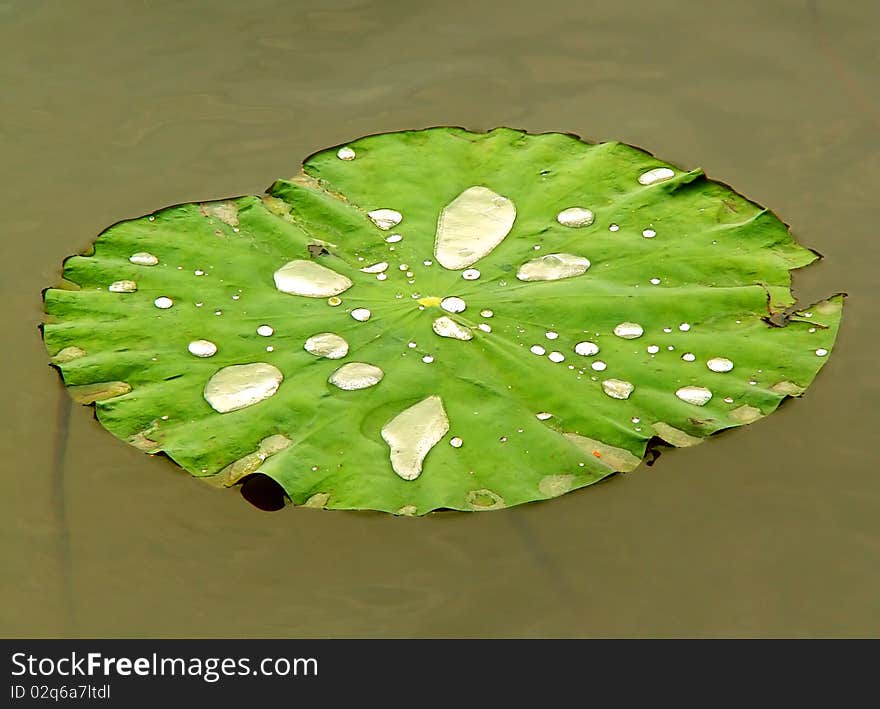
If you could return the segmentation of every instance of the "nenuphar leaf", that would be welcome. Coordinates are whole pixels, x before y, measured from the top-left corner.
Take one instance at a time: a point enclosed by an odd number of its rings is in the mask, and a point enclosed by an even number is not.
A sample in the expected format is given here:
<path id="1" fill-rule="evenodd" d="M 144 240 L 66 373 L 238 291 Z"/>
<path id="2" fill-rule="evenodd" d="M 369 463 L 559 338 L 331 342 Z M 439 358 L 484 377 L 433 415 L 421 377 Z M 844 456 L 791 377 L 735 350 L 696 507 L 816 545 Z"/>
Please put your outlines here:
<path id="1" fill-rule="evenodd" d="M 311 156 L 298 177 L 275 182 L 265 196 L 172 207 L 110 227 L 96 241 L 93 255 L 67 259 L 61 287 L 46 291 L 44 337 L 50 356 L 77 400 L 94 403 L 98 418 L 111 433 L 150 453 L 164 452 L 193 475 L 230 487 L 259 473 L 276 481 L 295 505 L 422 514 L 436 509 L 489 510 L 556 496 L 637 466 L 653 436 L 677 446 L 692 446 L 717 430 L 743 425 L 770 414 L 786 396 L 802 394 L 827 359 L 841 319 L 842 296 L 794 311 L 789 272 L 816 259 L 773 214 L 696 171 L 683 171 L 638 149 L 618 143 L 588 144 L 570 135 L 438 128 L 372 136 Z"/>

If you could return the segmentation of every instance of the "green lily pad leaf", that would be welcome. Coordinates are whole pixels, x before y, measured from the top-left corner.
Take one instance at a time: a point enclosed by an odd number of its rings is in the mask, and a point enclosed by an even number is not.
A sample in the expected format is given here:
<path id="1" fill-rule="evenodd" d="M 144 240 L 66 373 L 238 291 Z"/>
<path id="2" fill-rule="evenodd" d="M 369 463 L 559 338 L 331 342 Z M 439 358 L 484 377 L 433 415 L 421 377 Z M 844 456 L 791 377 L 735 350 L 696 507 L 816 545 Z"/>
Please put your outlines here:
<path id="1" fill-rule="evenodd" d="M 295 505 L 420 515 L 439 508 L 490 510 L 557 496 L 638 466 L 652 437 L 687 448 L 719 430 L 754 422 L 774 411 L 785 397 L 801 395 L 829 357 L 841 317 L 842 295 L 798 310 L 790 291 L 790 272 L 817 259 L 815 253 L 798 245 L 780 219 L 697 170 L 685 171 L 623 143 L 588 144 L 570 135 L 438 128 L 366 137 L 310 157 L 297 177 L 276 181 L 264 195 L 172 207 L 109 227 L 95 242 L 93 253 L 66 260 L 62 285 L 45 293 L 44 339 L 53 361 L 76 400 L 94 403 L 98 418 L 111 433 L 149 453 L 164 452 L 193 475 L 226 487 L 257 479 L 276 482 Z"/>

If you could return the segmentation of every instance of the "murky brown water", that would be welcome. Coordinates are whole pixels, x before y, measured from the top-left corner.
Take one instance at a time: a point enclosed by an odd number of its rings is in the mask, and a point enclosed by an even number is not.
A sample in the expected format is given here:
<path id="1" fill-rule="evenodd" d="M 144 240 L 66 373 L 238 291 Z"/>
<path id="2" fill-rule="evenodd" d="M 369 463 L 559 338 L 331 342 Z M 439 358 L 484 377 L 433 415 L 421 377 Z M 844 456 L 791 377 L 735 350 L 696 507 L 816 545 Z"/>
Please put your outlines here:
<path id="1" fill-rule="evenodd" d="M 653 2 L 398 2 L 257 0 L 207 3 L 20 0 L 0 3 L 3 173 L 2 302 L 3 391 L 0 634 L 7 636 L 556 636 L 879 635 L 880 631 L 880 477 L 875 465 L 880 379 L 878 372 L 877 134 L 880 120 L 876 42 L 880 11 L 876 2 L 657 3 Z M 851 293 L 835 354 L 806 396 L 756 425 L 717 437 L 697 449 L 667 452 L 656 465 L 550 502 L 485 514 L 441 513 L 415 521 L 376 514 L 297 510 L 261 514 L 231 492 L 217 491 L 111 437 L 82 406 L 64 413 L 65 395 L 39 338 L 40 289 L 57 281 L 63 257 L 86 246 L 106 225 L 168 204 L 260 192 L 274 177 L 293 174 L 304 155 L 364 134 L 440 123 L 483 129 L 501 125 L 631 142 L 688 168 L 697 166 L 779 213 L 803 242 L 828 258 L 796 277 L 796 293 L 807 301 L 841 290 Z M 66 448 L 61 476 L 56 458 Z"/>

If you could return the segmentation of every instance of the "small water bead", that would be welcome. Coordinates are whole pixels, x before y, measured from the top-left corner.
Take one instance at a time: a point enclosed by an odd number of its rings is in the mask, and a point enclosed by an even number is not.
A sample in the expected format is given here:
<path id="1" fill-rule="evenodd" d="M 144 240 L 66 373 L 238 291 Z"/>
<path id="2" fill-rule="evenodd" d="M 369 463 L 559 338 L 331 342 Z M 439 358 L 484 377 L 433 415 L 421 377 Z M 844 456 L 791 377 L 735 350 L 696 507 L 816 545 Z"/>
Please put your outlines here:
<path id="1" fill-rule="evenodd" d="M 734 403 L 734 399 L 733 398 L 728 396 L 723 399 L 724 402 L 730 404 Z"/>
<path id="2" fill-rule="evenodd" d="M 636 417 L 633 417 L 631 420 L 632 423 L 636 424 L 640 423 L 640 418 Z"/>
<path id="3" fill-rule="evenodd" d="M 594 220 L 594 215 L 592 211 L 586 208 L 580 207 L 570 207 L 560 212 L 557 216 L 557 220 L 561 225 L 572 228 L 578 228 L 591 225 Z"/>
<path id="4" fill-rule="evenodd" d="M 688 352 L 689 353 L 684 353 L 681 357 L 681 359 L 687 362 L 693 362 L 696 360 L 696 356 L 692 353 Z"/>
<path id="5" fill-rule="evenodd" d="M 809 334 L 810 333 L 814 333 L 817 331 L 816 328 L 812 327 L 808 329 Z"/>
<path id="6" fill-rule="evenodd" d="M 376 275 L 376 279 L 379 281 L 383 281 L 387 279 L 387 274 L 385 273 L 380 273 Z"/>
<path id="7" fill-rule="evenodd" d="M 476 280 L 480 278 L 481 272 L 477 269 L 467 269 L 461 273 L 463 279 L 471 281 Z"/>
<path id="8" fill-rule="evenodd" d="M 596 343 L 589 341 L 582 341 L 584 342 L 577 343 L 574 348 L 575 353 L 582 356 L 594 356 L 601 350 Z"/>
<path id="9" fill-rule="evenodd" d="M 392 244 L 400 242 L 403 238 L 402 235 L 396 233 L 390 235 L 385 239 L 386 243 Z"/>
<path id="10" fill-rule="evenodd" d="M 414 277 L 414 273 L 411 271 L 407 271 L 405 275 L 406 275 L 407 278 L 411 279 Z M 414 280 L 410 280 L 407 282 L 411 284 L 414 283 Z"/>
<path id="11" fill-rule="evenodd" d="M 554 340 L 558 338 L 558 333 L 554 331 L 549 331 L 545 333 L 545 337 L 549 340 Z"/>
<path id="12" fill-rule="evenodd" d="M 658 285 L 661 283 L 661 279 L 657 278 L 652 278 L 651 277 L 650 282 L 652 285 Z"/>
<path id="13" fill-rule="evenodd" d="M 373 274 L 382 273 L 388 269 L 389 263 L 382 261 L 360 269 L 363 273 Z"/>
<path id="14" fill-rule="evenodd" d="M 402 221 L 403 217 L 398 211 L 386 208 L 382 208 L 368 212 L 368 216 L 379 229 L 387 230 L 397 225 Z"/>
<path id="15" fill-rule="evenodd" d="M 463 442 L 462 438 L 458 437 L 453 437 L 450 441 L 450 445 L 455 448 L 461 448 L 463 444 Z"/>
<path id="16" fill-rule="evenodd" d="M 239 300 L 241 296 L 238 294 L 234 294 L 233 296 L 232 294 L 232 299 L 237 301 L 238 300 Z"/>
<path id="17" fill-rule="evenodd" d="M 663 332 L 668 334 L 672 332 L 672 329 L 667 327 L 665 327 L 664 329 L 663 327 Z"/>
<path id="18" fill-rule="evenodd" d="M 615 335 L 623 339 L 635 339 L 641 337 L 645 331 L 639 323 L 623 322 L 614 327 L 613 331 Z"/>
<path id="19" fill-rule="evenodd" d="M 603 371 L 607 368 L 607 364 L 601 360 L 597 360 L 592 362 L 590 366 L 595 371 Z"/>
<path id="20" fill-rule="evenodd" d="M 708 360 L 706 364 L 709 369 L 714 372 L 722 373 L 731 371 L 735 364 L 729 359 L 720 357 L 716 357 Z"/>
<path id="21" fill-rule="evenodd" d="M 350 161 L 356 159 L 356 152 L 352 148 L 348 146 L 344 146 L 339 149 L 336 154 L 338 159 L 345 161 Z"/>
<path id="22" fill-rule="evenodd" d="M 135 281 L 127 280 L 122 280 L 111 283 L 108 287 L 108 292 L 121 293 L 132 293 L 137 291 L 137 285 Z"/>
<path id="23" fill-rule="evenodd" d="M 424 262 L 423 260 L 423 265 L 427 267 L 431 266 L 433 263 L 433 261 L 429 260 L 425 260 Z"/>
<path id="24" fill-rule="evenodd" d="M 694 405 L 701 406 L 705 405 L 712 398 L 712 394 L 710 390 L 704 387 L 696 386 L 686 386 L 676 390 L 675 395 L 681 400 Z"/>
<path id="25" fill-rule="evenodd" d="M 167 309 L 172 307 L 173 303 L 172 299 L 164 296 L 159 296 L 154 301 L 154 306 L 160 309 Z"/>
<path id="26" fill-rule="evenodd" d="M 190 342 L 188 346 L 188 351 L 195 356 L 202 358 L 207 358 L 215 355 L 218 349 L 216 344 L 207 340 L 201 339 Z"/>
<path id="27" fill-rule="evenodd" d="M 816 356 L 821 356 L 819 357 L 825 356 L 828 354 L 828 350 L 824 348 L 820 348 L 816 350 L 815 351 Z"/>
<path id="28" fill-rule="evenodd" d="M 536 414 L 537 419 L 542 421 L 547 420 L 553 417 L 553 414 L 552 414 L 548 412 L 541 412 Z"/>
<path id="29" fill-rule="evenodd" d="M 554 351 L 549 353 L 548 358 L 551 362 L 558 363 L 564 362 L 565 358 L 564 354 L 558 351 Z"/>
<path id="30" fill-rule="evenodd" d="M 183 266 L 177 266 L 177 270 L 183 270 Z"/>
<path id="31" fill-rule="evenodd" d="M 403 263 L 399 265 L 398 268 L 401 271 L 407 271 L 409 268 L 408 264 L 404 263 Z"/>
<path id="32" fill-rule="evenodd" d="M 749 380 L 748 384 L 749 383 L 751 385 L 757 385 L 757 381 L 755 380 Z"/>
<path id="33" fill-rule="evenodd" d="M 609 231 L 613 232 L 617 232 L 620 228 L 618 224 L 614 223 L 613 223 L 609 225 Z"/>
<path id="34" fill-rule="evenodd" d="M 638 177 L 638 182 L 645 186 L 651 185 L 668 180 L 674 177 L 675 175 L 674 171 L 665 167 L 660 167 L 649 170 Z"/>
<path id="35" fill-rule="evenodd" d="M 647 352 L 650 354 L 656 354 L 660 351 L 660 347 L 656 345 L 651 345 L 647 347 Z"/>
<path id="36" fill-rule="evenodd" d="M 652 229 L 648 228 L 650 229 L 644 229 L 642 232 L 642 236 L 645 238 L 654 238 L 656 235 L 656 231 Z"/>
<path id="37" fill-rule="evenodd" d="M 628 399 L 634 389 L 634 385 L 628 381 L 616 379 L 609 379 L 602 382 L 603 390 L 609 397 L 622 400 Z"/>
<path id="38" fill-rule="evenodd" d="M 155 216 L 149 216 L 148 219 L 151 222 L 155 221 Z"/>
<path id="39" fill-rule="evenodd" d="M 267 352 L 271 352 L 270 353 L 274 351 L 274 347 L 270 345 L 265 348 Z"/>
<path id="40" fill-rule="evenodd" d="M 675 349 L 673 345 L 669 345 L 667 348 L 667 350 L 672 351 Z"/>
<path id="41" fill-rule="evenodd" d="M 434 357 L 430 355 L 426 355 L 422 357 L 422 362 L 431 364 L 430 363 L 434 362 Z"/>
<path id="42" fill-rule="evenodd" d="M 533 246 L 533 250 L 537 250 L 536 251 L 541 249 L 541 245 L 537 245 L 537 244 Z"/>
<path id="43" fill-rule="evenodd" d="M 329 306 L 334 307 L 338 306 L 342 304 L 342 299 L 336 296 L 328 298 L 327 302 Z"/>
<path id="44" fill-rule="evenodd" d="M 349 350 L 349 344 L 344 338 L 334 333 L 328 332 L 323 332 L 311 336 L 304 342 L 304 349 L 312 355 L 329 359 L 340 359 L 346 356 Z"/>
<path id="45" fill-rule="evenodd" d="M 691 325 L 688 323 L 681 323 L 678 328 L 680 331 L 685 332 L 689 331 L 691 329 Z"/>
<path id="46" fill-rule="evenodd" d="M 530 347 L 531 352 L 536 355 L 543 356 L 546 352 L 545 348 L 537 344 Z"/>
<path id="47" fill-rule="evenodd" d="M 488 309 L 485 309 L 480 312 L 481 316 L 485 318 L 490 318 L 494 315 L 493 311 Z"/>
<path id="48" fill-rule="evenodd" d="M 203 307 L 204 303 L 202 302 L 196 302 L 195 305 L 195 307 L 199 308 Z"/>
<path id="49" fill-rule="evenodd" d="M 417 343 L 413 341 L 411 341 L 408 343 L 408 347 L 411 349 L 413 349 L 417 347 Z"/>
<path id="50" fill-rule="evenodd" d="M 159 263 L 159 259 L 153 254 L 146 252 L 137 252 L 129 257 L 129 260 L 132 264 L 144 266 L 154 266 Z"/>
<path id="51" fill-rule="evenodd" d="M 492 332 L 492 329 L 490 325 L 486 323 L 479 323 L 478 328 L 482 331 L 488 333 Z"/>
<path id="52" fill-rule="evenodd" d="M 441 299 L 440 306 L 442 309 L 454 314 L 463 312 L 466 308 L 466 302 L 458 297 L 452 296 Z"/>
<path id="53" fill-rule="evenodd" d="M 200 269 L 196 269 L 195 271 L 194 269 L 194 275 L 197 276 L 201 276 L 205 275 L 205 272 L 204 271 Z"/>
<path id="54" fill-rule="evenodd" d="M 328 379 L 328 382 L 343 390 L 350 391 L 365 389 L 376 385 L 383 379 L 384 373 L 380 368 L 370 364 L 361 362 L 350 362 L 338 368 Z"/>

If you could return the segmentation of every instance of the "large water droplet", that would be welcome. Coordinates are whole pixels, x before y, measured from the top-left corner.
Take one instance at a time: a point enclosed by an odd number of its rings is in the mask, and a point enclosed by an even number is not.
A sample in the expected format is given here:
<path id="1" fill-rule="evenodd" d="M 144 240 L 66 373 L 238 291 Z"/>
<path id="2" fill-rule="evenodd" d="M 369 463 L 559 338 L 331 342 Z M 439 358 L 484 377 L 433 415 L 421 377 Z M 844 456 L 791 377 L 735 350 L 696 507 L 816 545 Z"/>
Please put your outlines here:
<path id="1" fill-rule="evenodd" d="M 624 339 L 635 339 L 641 337 L 645 331 L 639 323 L 623 322 L 614 327 L 613 333 L 617 336 Z"/>
<path id="2" fill-rule="evenodd" d="M 697 386 L 685 386 L 677 390 L 675 394 L 678 398 L 688 403 L 700 406 L 705 405 L 712 397 L 712 393 L 708 388 Z"/>
<path id="3" fill-rule="evenodd" d="M 356 152 L 352 148 L 348 146 L 344 146 L 339 149 L 336 154 L 339 159 L 345 161 L 349 161 L 354 160 L 356 156 Z"/>
<path id="4" fill-rule="evenodd" d="M 584 342 L 577 343 L 574 348 L 575 353 L 582 356 L 592 356 L 598 353 L 600 349 L 596 343 L 589 341 L 582 341 Z"/>
<path id="5" fill-rule="evenodd" d="M 561 225 L 572 228 L 577 228 L 591 225 L 594 220 L 594 215 L 592 211 L 586 208 L 580 207 L 571 207 L 560 211 L 556 218 Z"/>
<path id="6" fill-rule="evenodd" d="M 370 364 L 361 362 L 350 362 L 337 369 L 328 379 L 330 383 L 341 389 L 349 391 L 354 390 L 359 390 L 371 387 L 379 383 L 385 375 L 380 368 Z"/>
<path id="7" fill-rule="evenodd" d="M 443 298 L 440 302 L 440 306 L 442 309 L 454 314 L 462 312 L 467 308 L 466 303 L 463 299 L 454 296 Z"/>
<path id="8" fill-rule="evenodd" d="M 554 253 L 545 255 L 522 264 L 517 273 L 517 278 L 522 281 L 549 281 L 575 277 L 584 274 L 590 266 L 590 261 L 585 257 L 564 253 Z"/>
<path id="9" fill-rule="evenodd" d="M 564 362 L 565 358 L 564 354 L 558 351 L 553 351 L 548 354 L 548 359 L 555 363 L 559 363 Z"/>
<path id="10" fill-rule="evenodd" d="M 340 359 L 346 356 L 349 350 L 349 346 L 346 340 L 337 334 L 328 332 L 324 332 L 312 336 L 307 339 L 304 345 L 304 349 L 308 352 L 319 357 L 324 357 L 328 359 Z"/>
<path id="11" fill-rule="evenodd" d="M 391 466 L 395 473 L 405 480 L 414 480 L 421 474 L 424 461 L 429 452 L 449 431 L 449 421 L 440 397 L 435 395 L 428 397 L 404 410 L 383 426 L 381 433 L 383 439 L 389 445 Z"/>
<path id="12" fill-rule="evenodd" d="M 310 297 L 321 297 L 336 296 L 353 286 L 352 281 L 346 277 L 324 266 L 309 260 L 295 260 L 287 263 L 274 273 L 274 281 L 277 289 L 282 292 L 295 295 Z"/>
<path id="13" fill-rule="evenodd" d="M 435 241 L 435 258 L 445 268 L 453 270 L 463 269 L 472 265 L 495 249 L 509 233 L 516 217 L 516 208 L 512 201 L 483 186 L 472 186 L 463 191 L 442 210 L 438 220 Z"/>
<path id="14" fill-rule="evenodd" d="M 634 389 L 634 385 L 628 381 L 617 379 L 609 379 L 602 382 L 603 391 L 610 397 L 617 399 L 628 399 Z"/>
<path id="15" fill-rule="evenodd" d="M 159 263 L 159 259 L 153 254 L 146 252 L 138 252 L 129 257 L 129 261 L 135 265 L 150 266 L 154 266 Z"/>
<path id="16" fill-rule="evenodd" d="M 283 380 L 282 372 L 271 364 L 259 362 L 250 364 L 233 365 L 222 368 L 209 379 L 204 389 L 204 398 L 217 412 L 225 413 L 248 407 L 264 400 L 275 394 Z"/>
<path id="17" fill-rule="evenodd" d="M 674 177 L 675 175 L 674 171 L 665 167 L 659 167 L 648 171 L 639 176 L 638 181 L 641 184 L 647 186 L 668 180 Z"/>
<path id="18" fill-rule="evenodd" d="M 720 357 L 716 357 L 708 360 L 706 364 L 710 371 L 722 373 L 731 371 L 735 364 L 729 359 Z"/>
<path id="19" fill-rule="evenodd" d="M 160 309 L 167 309 L 172 307 L 173 303 L 172 299 L 164 296 L 159 296 L 154 301 L 154 306 Z"/>
<path id="20" fill-rule="evenodd" d="M 383 261 L 360 269 L 363 273 L 375 274 L 382 273 L 388 269 L 389 264 Z"/>
<path id="21" fill-rule="evenodd" d="M 534 345 L 530 347 L 530 351 L 534 354 L 541 356 L 547 353 L 546 352 L 545 348 L 540 345 Z"/>
<path id="22" fill-rule="evenodd" d="M 595 371 L 603 371 L 607 369 L 607 365 L 604 361 L 600 360 L 596 360 L 591 363 L 591 368 Z"/>
<path id="23" fill-rule="evenodd" d="M 393 244 L 402 241 L 403 237 L 401 234 L 394 233 L 385 238 L 386 243 Z"/>
<path id="24" fill-rule="evenodd" d="M 465 341 L 473 339 L 473 332 L 468 328 L 463 326 L 446 316 L 441 316 L 433 321 L 432 326 L 433 331 L 440 336 Z"/>
<path id="25" fill-rule="evenodd" d="M 352 318 L 360 322 L 365 322 L 371 318 L 371 311 L 366 308 L 357 308 L 352 310 L 350 314 Z"/>
<path id="26" fill-rule="evenodd" d="M 263 324 L 256 329 L 257 334 L 264 337 L 268 337 L 274 335 L 274 330 L 270 325 Z"/>
<path id="27" fill-rule="evenodd" d="M 399 224 L 403 218 L 400 213 L 392 209 L 383 208 L 372 211 L 368 213 L 369 217 L 377 227 L 383 230 L 387 230 Z"/>
<path id="28" fill-rule="evenodd" d="M 218 350 L 217 345 L 210 341 L 201 339 L 190 342 L 188 346 L 188 351 L 195 356 L 202 358 L 212 357 Z"/>
<path id="29" fill-rule="evenodd" d="M 132 293 L 137 291 L 137 285 L 135 281 L 129 280 L 122 280 L 111 283 L 107 290 L 116 293 Z"/>

